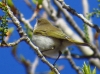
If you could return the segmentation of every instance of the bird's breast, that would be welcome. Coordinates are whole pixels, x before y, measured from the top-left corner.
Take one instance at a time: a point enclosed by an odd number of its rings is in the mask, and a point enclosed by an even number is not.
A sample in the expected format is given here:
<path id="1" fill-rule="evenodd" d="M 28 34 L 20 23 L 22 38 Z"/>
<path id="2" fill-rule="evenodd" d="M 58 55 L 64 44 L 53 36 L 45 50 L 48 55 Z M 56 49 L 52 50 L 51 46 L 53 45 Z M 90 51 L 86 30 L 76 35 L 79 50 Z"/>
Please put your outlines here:
<path id="1" fill-rule="evenodd" d="M 42 52 L 45 56 L 53 58 L 57 58 L 59 55 L 59 51 L 62 51 L 67 48 L 65 47 L 67 46 L 71 43 L 67 42 L 66 41 L 65 39 L 64 41 L 59 39 L 45 36 L 37 35 L 33 35 L 32 39 L 33 43 L 34 44 L 39 47 L 40 51 L 45 51 L 43 52 Z"/>
<path id="2" fill-rule="evenodd" d="M 61 40 L 50 37 L 38 35 L 33 35 L 32 39 L 33 43 L 34 44 L 39 47 L 41 51 L 46 50 L 50 50 L 53 49 L 51 50 L 58 48 L 56 47 L 60 46 L 60 41 Z"/>

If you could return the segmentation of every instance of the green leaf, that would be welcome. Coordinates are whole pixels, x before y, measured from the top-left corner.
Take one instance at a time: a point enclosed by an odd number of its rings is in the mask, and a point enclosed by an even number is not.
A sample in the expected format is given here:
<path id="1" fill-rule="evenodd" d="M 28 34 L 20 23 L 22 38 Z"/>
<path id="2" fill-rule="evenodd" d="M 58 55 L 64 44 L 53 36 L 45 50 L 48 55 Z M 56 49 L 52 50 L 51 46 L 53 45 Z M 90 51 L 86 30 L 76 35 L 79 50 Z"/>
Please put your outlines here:
<path id="1" fill-rule="evenodd" d="M 90 64 L 89 66 L 88 64 L 88 68 L 89 74 L 91 74 Z"/>
<path id="2" fill-rule="evenodd" d="M 33 3 L 37 4 L 37 2 L 40 6 L 42 4 L 43 0 L 32 0 Z"/>
<path id="3" fill-rule="evenodd" d="M 89 63 L 88 66 L 84 61 L 84 64 L 82 70 L 83 74 L 96 74 L 96 68 L 94 68 L 93 72 L 90 68 L 90 67 Z"/>
<path id="4" fill-rule="evenodd" d="M 3 31 L 3 28 L 0 27 L 0 32 Z"/>
<path id="5" fill-rule="evenodd" d="M 35 5 L 37 2 L 37 0 L 32 0 L 32 1 Z"/>
<path id="6" fill-rule="evenodd" d="M 43 1 L 44 0 L 38 0 L 39 5 L 41 5 Z"/>
<path id="7" fill-rule="evenodd" d="M 13 0 L 7 0 L 7 4 L 10 6 L 14 6 L 13 2 L 11 1 Z"/>
<path id="8" fill-rule="evenodd" d="M 89 71 L 88 67 L 84 61 L 83 70 L 82 68 L 83 74 L 90 74 Z"/>
<path id="9" fill-rule="evenodd" d="M 96 74 L 96 66 L 92 72 L 92 74 Z"/>

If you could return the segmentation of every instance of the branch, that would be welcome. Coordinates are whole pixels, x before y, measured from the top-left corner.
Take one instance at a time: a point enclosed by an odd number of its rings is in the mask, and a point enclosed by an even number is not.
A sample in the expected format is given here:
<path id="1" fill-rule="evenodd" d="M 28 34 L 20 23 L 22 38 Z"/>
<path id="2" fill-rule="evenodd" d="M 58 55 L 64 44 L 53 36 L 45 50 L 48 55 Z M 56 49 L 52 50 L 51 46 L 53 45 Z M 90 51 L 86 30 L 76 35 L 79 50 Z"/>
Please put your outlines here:
<path id="1" fill-rule="evenodd" d="M 82 0 L 83 8 L 83 13 L 87 19 L 88 21 L 92 22 L 91 18 L 87 18 L 88 16 L 89 10 L 89 6 L 87 5 L 89 5 L 87 0 Z M 93 42 L 93 35 L 92 28 L 89 26 L 87 26 L 88 30 L 87 33 L 88 31 L 88 35 L 90 42 Z M 85 25 L 85 24 L 84 23 L 84 25 Z"/>
<path id="2" fill-rule="evenodd" d="M 43 4 L 42 2 L 43 7 L 47 13 L 54 21 L 58 19 L 56 16 L 56 12 L 57 13 L 55 9 L 53 7 L 52 8 L 50 4 L 47 3 L 50 1 L 44 0 L 43 0 Z"/>
<path id="3" fill-rule="evenodd" d="M 29 20 L 27 20 L 25 19 L 23 14 L 19 13 L 20 17 L 20 21 L 22 22 L 26 25 L 27 25 L 30 30 L 33 31 L 33 28 L 30 23 Z"/>
<path id="4" fill-rule="evenodd" d="M 29 0 L 24 0 L 28 7 L 33 11 L 35 10 L 35 7 L 34 9 Z"/>
<path id="5" fill-rule="evenodd" d="M 57 11 L 56 13 L 55 10 L 50 4 L 48 4 L 47 0 L 44 0 L 43 2 L 43 6 L 46 11 L 50 17 L 54 20 L 56 20 L 55 23 L 56 21 L 56 26 L 63 30 L 66 34 L 71 35 L 71 38 L 72 36 L 75 40 L 77 38 L 77 40 L 80 40 L 78 36 L 78 39 L 77 37 L 73 31 L 72 33 L 72 31 L 68 26 L 65 21 L 61 18 L 58 18 L 56 15 L 57 15 Z M 74 20 L 73 22 L 73 19 L 65 9 L 63 9 L 61 4 L 56 0 L 54 0 L 55 4 L 57 5 L 60 10 L 61 8 L 61 10 L 65 16 L 65 18 L 69 19 L 67 21 L 71 24 L 69 25 L 73 25 L 71 26 L 76 30 L 74 31 L 78 31 L 77 32 L 84 41 L 87 42 L 86 38 L 85 37 L 83 30 L 82 32 L 81 30 L 78 26 Z M 90 58 L 93 56 L 93 57 L 97 57 L 99 60 L 100 56 L 100 51 L 99 53 L 98 49 L 94 44 L 90 43 L 89 42 L 90 46 L 86 47 L 87 46 L 82 47 L 84 46 L 79 46 L 80 50 L 84 53 L 86 59 L 87 57 Z M 55 12 L 55 15 L 52 15 L 53 13 L 54 12 Z M 51 10 L 52 12 L 50 12 Z"/>
<path id="6" fill-rule="evenodd" d="M 63 18 L 58 18 L 56 15 L 56 12 L 54 11 L 57 11 L 53 8 L 50 6 L 49 7 L 51 7 L 51 8 L 48 8 L 48 4 L 47 1 L 48 0 L 44 0 L 43 3 L 43 7 L 51 18 L 54 20 L 57 20 L 55 22 L 55 26 L 59 27 L 62 31 L 71 37 L 73 38 L 71 39 L 76 39 L 80 41 L 82 41 L 82 39 L 77 35 L 75 35 L 77 34 L 73 32 L 72 29 L 71 30 L 69 26 L 68 26 Z M 86 46 L 82 47 L 80 46 L 81 49 L 80 50 L 86 55 L 92 55 L 94 52 L 88 47 L 84 47 Z M 55 14 L 55 15 L 52 15 L 53 12 L 55 12 Z M 52 12 L 50 12 L 50 10 L 52 8 Z M 82 36 L 84 36 L 83 33 Z M 87 52 L 88 50 L 88 54 Z M 62 26 L 62 24 L 63 24 L 63 25 Z M 75 25 L 75 27 L 76 27 L 76 26 Z M 81 31 L 80 30 L 80 32 L 81 32 Z M 85 40 L 85 37 L 84 38 Z"/>
<path id="7" fill-rule="evenodd" d="M 64 8 L 65 9 L 72 14 L 75 15 L 81 19 L 84 23 L 93 28 L 95 28 L 97 32 L 100 32 L 100 28 L 96 25 L 87 20 L 82 14 L 78 14 L 74 9 L 72 9 L 69 5 L 65 4 L 66 3 L 62 0 L 56 0 L 61 4 L 62 8 Z"/>
<path id="8" fill-rule="evenodd" d="M 0 45 L 2 47 L 11 47 L 17 45 L 17 44 L 25 39 L 25 37 L 21 37 L 21 38 L 14 42 L 10 43 L 2 44 L 1 42 Z"/>
<path id="9" fill-rule="evenodd" d="M 81 72 L 79 67 L 77 66 L 76 65 L 71 56 L 71 54 L 68 50 L 67 48 L 66 50 L 67 54 L 65 56 L 73 68 L 75 69 L 78 74 L 82 74 L 82 72 Z"/>
<path id="10" fill-rule="evenodd" d="M 38 56 L 37 58 L 36 56 L 35 60 L 31 65 L 31 70 L 30 70 L 32 74 L 35 74 L 35 70 L 39 62 Z"/>
<path id="11" fill-rule="evenodd" d="M 25 37 L 24 41 L 32 47 L 32 49 L 34 49 L 38 55 L 39 59 L 40 57 L 42 61 L 48 65 L 51 69 L 52 70 L 57 74 L 60 74 L 56 68 L 46 60 L 47 59 L 43 56 L 38 47 L 36 47 L 31 41 L 29 37 L 28 39 L 28 37 L 24 31 L 23 30 L 21 26 L 19 21 L 18 20 L 13 14 L 10 9 L 9 6 L 5 6 L 7 7 L 7 11 L 9 15 L 10 19 L 11 18 L 15 25 L 18 29 L 19 30 L 17 30 L 21 38 L 22 37 L 24 36 Z"/>
<path id="12" fill-rule="evenodd" d="M 84 33 L 78 26 L 78 24 L 74 21 L 72 17 L 67 11 L 63 9 L 60 3 L 56 0 L 54 0 L 54 2 L 63 13 L 64 14 L 67 21 L 75 30 L 80 36 L 80 38 L 81 36 L 84 41 L 85 38 Z M 85 40 L 85 41 L 86 41 L 87 40 Z"/>
<path id="13" fill-rule="evenodd" d="M 78 16 L 81 20 L 82 19 L 84 23 L 85 23 L 91 27 L 96 29 L 97 31 L 98 33 L 99 31 L 99 27 L 96 25 L 95 25 L 86 19 L 82 14 L 78 14 L 75 10 L 70 7 L 69 6 L 68 4 L 67 6 L 63 0 L 56 0 L 61 4 L 62 8 L 64 8 L 65 9 L 74 15 Z M 94 51 L 94 55 L 97 56 L 99 57 L 97 58 L 100 58 L 100 54 L 98 48 L 94 45 L 89 42 L 90 43 L 88 43 L 90 48 Z M 83 51 L 84 51 L 84 50 L 83 49 Z M 86 52 L 87 52 L 87 51 L 86 50 Z"/>

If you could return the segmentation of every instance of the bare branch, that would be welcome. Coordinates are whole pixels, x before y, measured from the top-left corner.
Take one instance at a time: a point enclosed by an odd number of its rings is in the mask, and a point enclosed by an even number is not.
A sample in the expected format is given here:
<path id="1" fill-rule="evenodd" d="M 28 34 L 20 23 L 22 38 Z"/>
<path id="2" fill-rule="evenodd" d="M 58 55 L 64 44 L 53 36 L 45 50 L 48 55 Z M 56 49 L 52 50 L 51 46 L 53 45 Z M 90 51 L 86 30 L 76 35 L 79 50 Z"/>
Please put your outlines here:
<path id="1" fill-rule="evenodd" d="M 39 58 L 37 57 L 36 57 L 34 62 L 32 64 L 31 69 L 31 73 L 34 74 L 35 74 L 35 70 L 39 62 Z"/>
<path id="2" fill-rule="evenodd" d="M 56 0 L 54 0 L 55 4 L 58 6 L 65 16 L 65 17 L 68 22 L 75 30 L 80 36 L 80 38 L 81 36 L 83 40 L 86 41 L 84 34 L 84 32 L 79 28 L 77 23 L 76 23 L 72 17 L 67 11 L 63 9 L 60 3 Z"/>
<path id="3" fill-rule="evenodd" d="M 38 47 L 35 46 L 31 41 L 23 30 L 21 26 L 19 21 L 18 20 L 13 14 L 8 6 L 7 7 L 8 13 L 10 17 L 14 23 L 17 28 L 18 28 L 18 32 L 21 38 L 23 35 L 25 38 L 25 42 L 28 44 L 37 52 L 38 56 L 39 57 L 40 57 L 42 61 L 48 65 L 51 69 L 52 70 L 57 74 L 60 74 L 56 68 L 46 60 L 47 59 L 43 56 Z"/>
<path id="4" fill-rule="evenodd" d="M 78 17 L 86 24 L 91 27 L 96 29 L 97 32 L 100 32 L 100 28 L 96 25 L 87 20 L 82 14 L 78 14 L 74 9 L 72 9 L 69 5 L 65 4 L 66 3 L 62 0 L 57 0 L 62 6 L 62 8 L 66 9 L 68 11 L 72 14 L 77 16 Z"/>
<path id="5" fill-rule="evenodd" d="M 34 12 L 35 8 L 34 9 L 30 2 L 29 0 L 24 0 L 26 4 L 27 4 L 30 9 L 31 7 L 32 12 L 33 10 Z"/>
<path id="6" fill-rule="evenodd" d="M 20 18 L 21 22 L 22 22 L 26 25 L 27 25 L 30 30 L 33 31 L 33 28 L 30 23 L 29 20 L 27 20 L 25 19 L 23 14 L 22 13 L 18 13 L 20 14 Z"/>
<path id="7" fill-rule="evenodd" d="M 89 5 L 87 0 L 82 0 L 83 8 L 83 13 L 85 16 L 86 18 L 88 16 L 89 10 Z M 92 28 L 89 26 L 87 26 L 88 30 L 88 33 L 89 39 L 92 43 L 93 41 L 93 35 Z M 91 18 L 89 19 L 87 20 L 91 22 L 92 22 Z"/>
<path id="8" fill-rule="evenodd" d="M 67 55 L 65 56 L 71 65 L 76 71 L 78 74 L 82 74 L 82 73 L 79 67 L 77 66 L 76 65 L 71 56 L 70 51 L 69 53 L 68 49 L 66 49 L 67 53 Z"/>
<path id="9" fill-rule="evenodd" d="M 0 46 L 5 47 L 9 47 L 17 45 L 17 44 L 25 39 L 25 37 L 21 37 L 21 38 L 14 42 L 10 43 L 6 43 L 6 45 L 2 45 L 2 43 L 0 43 Z"/>

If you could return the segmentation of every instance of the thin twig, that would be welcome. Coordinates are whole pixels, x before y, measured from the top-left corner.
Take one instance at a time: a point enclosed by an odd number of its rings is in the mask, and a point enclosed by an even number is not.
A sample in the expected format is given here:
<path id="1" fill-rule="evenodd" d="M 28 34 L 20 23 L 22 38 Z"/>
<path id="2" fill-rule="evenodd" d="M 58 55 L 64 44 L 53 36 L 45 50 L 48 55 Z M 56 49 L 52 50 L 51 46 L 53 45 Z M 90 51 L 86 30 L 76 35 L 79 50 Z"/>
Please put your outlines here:
<path id="1" fill-rule="evenodd" d="M 79 67 L 76 65 L 71 56 L 71 54 L 67 49 L 66 52 L 67 50 L 67 55 L 65 56 L 71 65 L 76 71 L 78 74 L 82 74 L 82 73 Z"/>
<path id="2" fill-rule="evenodd" d="M 20 38 L 16 41 L 10 43 L 6 43 L 6 45 L 2 45 L 0 42 L 0 46 L 5 47 L 11 47 L 17 45 L 17 44 L 25 39 L 26 38 L 22 37 Z"/>

